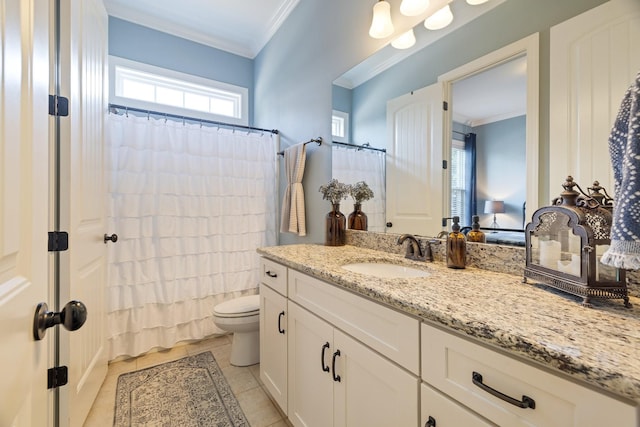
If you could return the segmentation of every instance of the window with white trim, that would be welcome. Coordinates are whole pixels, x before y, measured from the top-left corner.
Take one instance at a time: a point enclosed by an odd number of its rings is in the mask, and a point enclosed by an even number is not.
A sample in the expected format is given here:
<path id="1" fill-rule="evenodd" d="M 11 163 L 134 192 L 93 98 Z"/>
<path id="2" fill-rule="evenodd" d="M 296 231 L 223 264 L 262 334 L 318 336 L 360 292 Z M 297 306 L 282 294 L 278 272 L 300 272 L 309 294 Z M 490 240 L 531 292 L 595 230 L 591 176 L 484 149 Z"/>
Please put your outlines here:
<path id="1" fill-rule="evenodd" d="M 463 222 L 466 217 L 465 201 L 466 193 L 466 154 L 463 141 L 456 140 L 452 140 L 451 151 L 451 215 L 460 217 Z"/>
<path id="2" fill-rule="evenodd" d="M 349 115 L 348 113 L 336 110 L 333 110 L 332 115 L 332 137 L 334 141 L 341 142 L 348 142 L 349 128 Z"/>
<path id="3" fill-rule="evenodd" d="M 192 117 L 244 125 L 248 125 L 248 89 L 246 88 L 221 82 L 115 57 L 110 57 L 110 102 L 127 106 L 188 116 Z"/>

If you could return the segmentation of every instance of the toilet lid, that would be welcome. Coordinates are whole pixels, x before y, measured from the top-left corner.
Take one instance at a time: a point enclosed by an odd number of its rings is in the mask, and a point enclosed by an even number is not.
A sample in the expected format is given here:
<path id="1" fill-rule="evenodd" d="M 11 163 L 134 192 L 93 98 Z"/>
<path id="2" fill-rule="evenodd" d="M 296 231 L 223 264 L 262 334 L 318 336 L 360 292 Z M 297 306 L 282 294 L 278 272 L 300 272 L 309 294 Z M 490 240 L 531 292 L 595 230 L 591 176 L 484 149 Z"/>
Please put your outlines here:
<path id="1" fill-rule="evenodd" d="M 225 315 L 233 315 L 249 313 L 259 311 L 260 300 L 258 295 L 253 295 L 249 296 L 245 296 L 226 301 L 215 306 L 214 311 L 216 314 Z"/>

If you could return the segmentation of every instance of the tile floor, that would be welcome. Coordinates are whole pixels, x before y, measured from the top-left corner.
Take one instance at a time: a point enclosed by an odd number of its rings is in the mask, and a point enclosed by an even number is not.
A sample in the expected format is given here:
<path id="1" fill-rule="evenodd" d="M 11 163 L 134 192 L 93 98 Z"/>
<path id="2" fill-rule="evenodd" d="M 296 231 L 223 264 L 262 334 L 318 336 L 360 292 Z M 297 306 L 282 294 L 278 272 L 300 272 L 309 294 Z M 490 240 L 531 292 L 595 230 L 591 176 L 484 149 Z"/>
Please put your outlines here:
<path id="1" fill-rule="evenodd" d="M 171 349 L 148 353 L 139 357 L 116 362 L 110 364 L 106 378 L 102 386 L 84 425 L 86 427 L 105 427 L 113 425 L 115 394 L 118 376 L 124 373 L 207 351 L 211 351 L 239 402 L 242 409 L 249 422 L 251 427 L 287 427 L 292 426 L 283 417 L 264 389 L 259 377 L 259 365 L 241 368 L 230 365 L 229 360 L 231 344 L 231 336 L 225 335 L 194 343 L 179 345 Z"/>

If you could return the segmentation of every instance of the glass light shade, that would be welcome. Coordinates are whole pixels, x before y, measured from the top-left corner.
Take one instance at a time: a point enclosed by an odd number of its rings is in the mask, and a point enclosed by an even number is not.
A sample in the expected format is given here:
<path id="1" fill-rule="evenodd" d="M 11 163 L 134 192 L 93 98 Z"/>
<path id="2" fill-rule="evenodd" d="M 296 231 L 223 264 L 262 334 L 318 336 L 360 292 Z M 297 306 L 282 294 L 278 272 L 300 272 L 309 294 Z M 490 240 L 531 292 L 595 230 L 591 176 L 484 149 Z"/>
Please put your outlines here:
<path id="1" fill-rule="evenodd" d="M 384 0 L 380 0 L 373 6 L 373 17 L 371 26 L 368 34 L 373 38 L 386 38 L 393 34 L 394 28 L 391 20 L 390 9 L 390 4 Z"/>
<path id="2" fill-rule="evenodd" d="M 470 5 L 479 5 L 487 2 L 489 0 L 466 0 L 466 2 Z"/>
<path id="3" fill-rule="evenodd" d="M 416 16 L 421 14 L 426 11 L 429 6 L 429 0 L 402 0 L 400 7 L 400 11 L 402 15 L 409 16 Z"/>
<path id="4" fill-rule="evenodd" d="M 392 46 L 397 49 L 406 49 L 412 47 L 416 43 L 416 39 L 412 28 L 410 30 L 404 33 L 400 36 L 391 42 Z"/>
<path id="5" fill-rule="evenodd" d="M 450 24 L 453 19 L 453 15 L 448 4 L 446 6 L 436 11 L 433 15 L 429 17 L 424 21 L 424 25 L 427 29 L 432 30 L 438 30 L 444 28 Z"/>

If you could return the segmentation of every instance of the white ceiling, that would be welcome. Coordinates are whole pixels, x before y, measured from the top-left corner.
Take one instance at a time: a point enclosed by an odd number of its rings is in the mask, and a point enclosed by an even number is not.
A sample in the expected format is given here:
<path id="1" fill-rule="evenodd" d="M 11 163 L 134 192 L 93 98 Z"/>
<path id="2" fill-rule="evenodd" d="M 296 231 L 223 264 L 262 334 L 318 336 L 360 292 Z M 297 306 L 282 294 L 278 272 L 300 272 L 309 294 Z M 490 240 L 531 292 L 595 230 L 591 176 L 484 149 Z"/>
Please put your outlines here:
<path id="1" fill-rule="evenodd" d="M 109 15 L 210 46 L 245 57 L 254 58 L 274 34 L 300 0 L 182 0 L 178 2 L 174 0 L 105 0 L 105 5 Z"/>
<path id="2" fill-rule="evenodd" d="M 472 126 L 477 126 L 526 114 L 526 79 L 527 75 L 526 56 L 521 56 L 459 81 L 453 84 L 452 108 L 454 121 Z"/>

